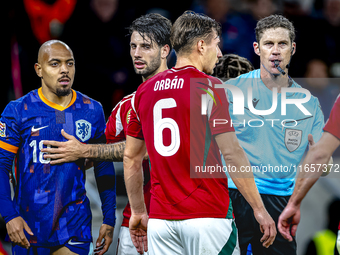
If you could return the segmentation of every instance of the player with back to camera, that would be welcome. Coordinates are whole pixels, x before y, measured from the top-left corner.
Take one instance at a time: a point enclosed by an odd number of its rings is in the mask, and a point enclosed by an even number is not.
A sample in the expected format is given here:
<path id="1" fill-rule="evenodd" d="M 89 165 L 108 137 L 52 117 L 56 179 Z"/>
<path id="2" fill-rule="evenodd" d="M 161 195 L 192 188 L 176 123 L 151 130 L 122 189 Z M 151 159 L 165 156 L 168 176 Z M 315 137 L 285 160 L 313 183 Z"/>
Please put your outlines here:
<path id="1" fill-rule="evenodd" d="M 187 11 L 176 20 L 171 30 L 171 43 L 177 55 L 176 66 L 149 79 L 140 86 L 132 99 L 132 109 L 124 155 L 124 176 L 132 213 L 129 226 L 132 240 L 140 253 L 149 249 L 149 254 L 217 254 L 225 252 L 229 254 L 239 254 L 237 238 L 237 230 L 233 221 L 232 208 L 228 198 L 228 188 L 224 173 L 210 176 L 194 172 L 193 167 L 202 165 L 221 165 L 219 149 L 230 164 L 239 169 L 241 165 L 249 165 L 246 155 L 239 145 L 233 129 L 225 126 L 216 128 L 213 125 L 213 119 L 218 118 L 230 119 L 227 108 L 214 105 L 209 100 L 209 117 L 201 114 L 201 97 L 209 87 L 219 94 L 219 100 L 224 106 L 228 106 L 225 90 L 214 89 L 213 84 L 221 84 L 220 80 L 206 74 L 212 74 L 217 61 L 222 55 L 218 45 L 220 41 L 219 36 L 221 31 L 218 23 L 207 16 Z M 274 223 L 264 208 L 251 173 L 236 172 L 231 175 L 254 210 L 254 216 L 258 221 L 263 232 L 262 240 L 267 248 L 272 243 L 276 234 Z M 142 161 L 147 149 L 151 163 L 151 187 L 150 220 L 144 203 Z M 195 120 L 190 124 L 190 119 Z"/>

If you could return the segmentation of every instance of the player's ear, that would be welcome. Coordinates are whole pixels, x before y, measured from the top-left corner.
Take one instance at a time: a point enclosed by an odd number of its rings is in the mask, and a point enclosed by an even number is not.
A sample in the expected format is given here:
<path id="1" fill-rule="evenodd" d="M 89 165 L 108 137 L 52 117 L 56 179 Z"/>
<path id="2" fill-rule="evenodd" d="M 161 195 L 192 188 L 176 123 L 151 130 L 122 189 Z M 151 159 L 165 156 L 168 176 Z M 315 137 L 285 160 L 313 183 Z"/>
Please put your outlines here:
<path id="1" fill-rule="evenodd" d="M 259 43 L 255 42 L 253 42 L 253 46 L 255 54 L 257 54 L 259 57 L 260 55 Z"/>
<path id="2" fill-rule="evenodd" d="M 197 51 L 202 55 L 205 49 L 205 41 L 203 40 L 199 40 L 197 43 Z"/>
<path id="3" fill-rule="evenodd" d="M 161 58 L 163 59 L 167 58 L 167 57 L 170 53 L 170 48 L 168 44 L 164 45 L 161 49 Z"/>
<path id="4" fill-rule="evenodd" d="M 37 75 L 41 78 L 42 78 L 42 76 L 41 65 L 39 63 L 35 63 L 34 67 Z"/>

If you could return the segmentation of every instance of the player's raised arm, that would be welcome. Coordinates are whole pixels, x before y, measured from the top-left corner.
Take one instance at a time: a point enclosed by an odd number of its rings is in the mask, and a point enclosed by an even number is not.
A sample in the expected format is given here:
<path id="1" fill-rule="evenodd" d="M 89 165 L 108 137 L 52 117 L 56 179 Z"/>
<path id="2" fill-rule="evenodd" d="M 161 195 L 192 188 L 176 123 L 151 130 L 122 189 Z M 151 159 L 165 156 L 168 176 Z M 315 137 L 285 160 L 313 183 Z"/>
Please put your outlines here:
<path id="1" fill-rule="evenodd" d="M 44 141 L 44 144 L 47 145 L 52 146 L 52 148 L 46 148 L 42 149 L 42 152 L 47 152 L 44 156 L 46 159 L 51 158 L 51 164 L 59 164 L 63 163 L 76 161 L 80 158 L 86 158 L 101 161 L 123 161 L 123 155 L 125 147 L 125 141 L 120 142 L 111 144 L 83 144 L 77 140 L 74 136 L 68 134 L 62 129 L 62 134 L 68 141 L 64 142 L 50 141 Z"/>
<path id="2" fill-rule="evenodd" d="M 311 145 L 308 153 L 302 164 L 301 172 L 299 174 L 297 178 L 296 183 L 293 194 L 289 200 L 287 205 L 284 210 L 281 214 L 279 218 L 278 225 L 278 229 L 282 236 L 291 242 L 296 233 L 297 227 L 299 223 L 300 219 L 300 209 L 301 203 L 303 199 L 306 195 L 310 189 L 323 173 L 323 171 L 309 171 L 311 164 L 317 164 L 326 165 L 329 161 L 333 153 L 340 144 L 340 140 L 329 132 L 324 132 L 321 138 L 317 144 Z"/>
<path id="3" fill-rule="evenodd" d="M 260 231 L 264 234 L 260 241 L 263 242 L 263 246 L 268 248 L 274 241 L 277 233 L 274 221 L 265 208 L 255 183 L 253 173 L 249 171 L 250 172 L 244 172 L 240 171 L 241 167 L 251 166 L 244 151 L 240 145 L 234 132 L 229 132 L 217 135 L 216 135 L 215 139 L 221 151 L 227 165 L 234 166 L 236 167 L 237 171 L 229 173 L 235 184 L 241 193 L 253 209 L 254 215 L 256 219 L 260 225 Z"/>

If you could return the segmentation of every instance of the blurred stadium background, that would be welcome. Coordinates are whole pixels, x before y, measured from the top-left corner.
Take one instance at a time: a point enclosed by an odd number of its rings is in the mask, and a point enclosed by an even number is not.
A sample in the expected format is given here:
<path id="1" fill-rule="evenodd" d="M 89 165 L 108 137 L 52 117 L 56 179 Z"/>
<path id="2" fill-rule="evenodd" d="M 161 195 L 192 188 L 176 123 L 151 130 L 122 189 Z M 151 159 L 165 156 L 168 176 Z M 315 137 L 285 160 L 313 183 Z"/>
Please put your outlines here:
<path id="1" fill-rule="evenodd" d="M 80 91 L 101 102 L 107 118 L 113 107 L 126 95 L 136 90 L 141 81 L 141 77 L 135 74 L 129 53 L 129 40 L 127 28 L 134 19 L 146 13 L 157 12 L 173 21 L 186 10 L 192 10 L 206 14 L 222 23 L 222 53 L 234 53 L 247 58 L 252 62 L 255 68 L 259 68 L 259 58 L 254 54 L 252 44 L 255 39 L 254 30 L 257 20 L 275 13 L 282 14 L 292 21 L 296 29 L 297 52 L 293 57 L 289 74 L 304 87 L 309 89 L 319 99 L 327 121 L 332 106 L 340 90 L 340 0 L 189 0 L 185 1 L 177 0 L 167 1 L 107 0 L 2 0 L 4 13 L 2 37 L 4 49 L 2 55 L 4 57 L 2 91 L 0 95 L 0 107 L 1 113 L 9 101 L 17 98 L 40 86 L 40 81 L 34 71 L 34 64 L 37 60 L 37 54 L 40 44 L 49 39 L 60 39 L 69 45 L 73 51 L 76 61 L 76 76 L 73 88 Z M 297 231 L 298 255 L 305 254 L 307 244 L 316 232 L 327 227 L 329 202 L 340 197 L 340 173 L 331 173 L 329 177 L 320 179 L 307 196 L 303 203 L 301 222 Z M 92 172 L 88 171 L 88 178 L 87 188 L 94 214 L 93 221 L 93 235 L 96 240 L 101 222 L 100 202 L 96 192 Z M 122 210 L 127 202 L 123 178 L 122 164 L 115 162 L 117 177 L 117 225 L 115 229 L 115 238 L 118 234 Z M 116 239 L 107 254 L 115 254 L 117 240 Z M 335 154 L 334 164 L 340 164 L 340 154 L 338 150 Z M 172 53 L 169 60 L 169 68 L 175 64 L 175 57 Z M 3 242 L 6 250 L 10 254 L 10 243 Z M 336 214 L 340 216 L 340 211 Z"/>

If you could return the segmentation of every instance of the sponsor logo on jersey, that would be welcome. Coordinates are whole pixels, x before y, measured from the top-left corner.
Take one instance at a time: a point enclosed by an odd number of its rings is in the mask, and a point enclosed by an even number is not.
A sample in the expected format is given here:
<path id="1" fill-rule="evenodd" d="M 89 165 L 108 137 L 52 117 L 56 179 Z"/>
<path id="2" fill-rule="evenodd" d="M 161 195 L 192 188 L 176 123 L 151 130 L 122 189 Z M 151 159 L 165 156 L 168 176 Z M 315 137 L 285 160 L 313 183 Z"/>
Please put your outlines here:
<path id="1" fill-rule="evenodd" d="M 0 137 L 6 137 L 6 124 L 0 121 Z"/>
<path id="2" fill-rule="evenodd" d="M 36 132 L 47 127 L 49 126 L 39 127 L 41 128 L 36 128 L 33 126 L 31 130 L 32 133 Z"/>
<path id="3" fill-rule="evenodd" d="M 83 242 L 73 242 L 71 238 L 68 242 L 69 245 L 81 245 L 85 243 Z"/>
<path id="4" fill-rule="evenodd" d="M 289 152 L 293 152 L 294 151 L 300 146 L 302 138 L 302 130 L 301 130 L 286 128 L 285 131 L 285 139 L 284 137 L 285 145 L 286 147 Z"/>
<path id="5" fill-rule="evenodd" d="M 83 142 L 84 142 L 90 138 L 91 136 L 91 134 L 92 124 L 85 120 L 79 120 L 75 122 L 76 126 L 76 134 L 79 139 Z"/>
<path id="6" fill-rule="evenodd" d="M 127 112 L 126 119 L 126 123 L 129 124 L 131 115 L 132 108 Z"/>

